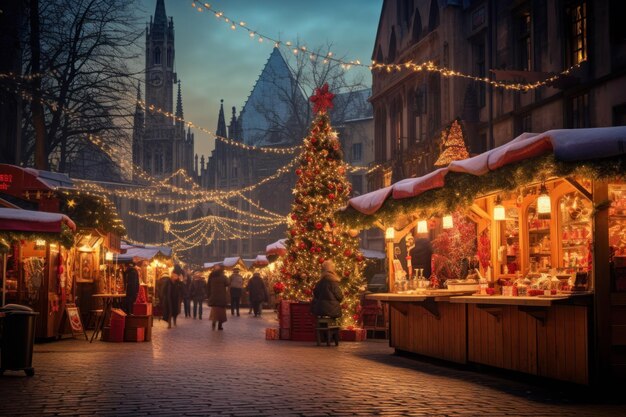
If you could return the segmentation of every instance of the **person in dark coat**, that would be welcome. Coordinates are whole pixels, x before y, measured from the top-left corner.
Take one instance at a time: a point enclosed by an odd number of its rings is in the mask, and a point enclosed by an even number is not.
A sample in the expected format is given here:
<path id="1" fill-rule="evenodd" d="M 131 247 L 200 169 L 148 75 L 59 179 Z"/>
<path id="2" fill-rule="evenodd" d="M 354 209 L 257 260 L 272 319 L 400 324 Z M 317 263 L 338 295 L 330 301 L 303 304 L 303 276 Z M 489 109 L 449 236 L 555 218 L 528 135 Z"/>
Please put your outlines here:
<path id="1" fill-rule="evenodd" d="M 335 318 L 341 317 L 342 313 L 340 304 L 343 299 L 343 295 L 339 285 L 340 279 L 335 270 L 335 266 L 333 260 L 326 260 L 322 265 L 322 276 L 316 285 L 313 291 L 313 298 L 311 308 L 312 314 L 319 317 L 324 316 Z"/>
<path id="2" fill-rule="evenodd" d="M 243 277 L 239 273 L 239 268 L 234 268 L 233 273 L 230 277 L 230 282 L 229 286 L 230 296 L 231 315 L 235 315 L 240 316 L 240 301 L 242 293 L 243 287 Z"/>
<path id="3" fill-rule="evenodd" d="M 254 312 L 254 316 L 257 317 L 261 315 L 261 304 L 268 300 L 267 290 L 263 281 L 259 273 L 255 272 L 249 281 L 246 288 L 249 294 L 249 299 Z"/>
<path id="4" fill-rule="evenodd" d="M 193 318 L 199 317 L 200 320 L 202 320 L 203 307 L 202 306 L 203 301 L 206 297 L 206 283 L 203 276 L 200 274 L 195 274 L 191 286 L 191 297 L 193 301 Z"/>
<path id="5" fill-rule="evenodd" d="M 412 264 L 412 268 L 419 268 L 423 269 L 423 275 L 425 279 L 429 279 L 432 274 L 431 264 L 433 252 L 431 243 L 429 239 L 425 238 L 420 238 L 415 240 L 415 245 L 410 251 L 411 260 Z"/>
<path id="6" fill-rule="evenodd" d="M 175 327 L 177 317 L 180 312 L 180 307 L 182 296 L 182 284 L 181 279 L 184 274 L 184 272 L 180 266 L 176 265 L 173 269 L 170 277 L 163 281 L 160 297 L 163 316 L 163 320 L 168 322 L 168 329 L 172 327 L 172 321 Z"/>
<path id="7" fill-rule="evenodd" d="M 227 294 L 228 280 L 224 274 L 222 267 L 220 265 L 216 265 L 211 273 L 210 273 L 207 285 L 207 290 L 208 304 L 211 308 L 210 315 L 210 319 L 212 322 L 212 328 L 214 331 L 218 323 L 218 330 L 223 330 L 223 323 L 227 321 L 226 310 L 229 301 Z"/>
<path id="8" fill-rule="evenodd" d="M 126 269 L 123 275 L 125 291 L 126 296 L 125 297 L 124 309 L 127 314 L 132 314 L 133 306 L 134 303 L 137 298 L 139 290 L 139 275 L 134 263 L 132 262 L 128 264 Z"/>
<path id="9" fill-rule="evenodd" d="M 184 310 L 185 318 L 191 317 L 191 295 L 192 297 L 191 290 L 192 280 L 191 275 L 186 273 L 184 276 L 184 280 L 182 290 L 182 295 Z"/>

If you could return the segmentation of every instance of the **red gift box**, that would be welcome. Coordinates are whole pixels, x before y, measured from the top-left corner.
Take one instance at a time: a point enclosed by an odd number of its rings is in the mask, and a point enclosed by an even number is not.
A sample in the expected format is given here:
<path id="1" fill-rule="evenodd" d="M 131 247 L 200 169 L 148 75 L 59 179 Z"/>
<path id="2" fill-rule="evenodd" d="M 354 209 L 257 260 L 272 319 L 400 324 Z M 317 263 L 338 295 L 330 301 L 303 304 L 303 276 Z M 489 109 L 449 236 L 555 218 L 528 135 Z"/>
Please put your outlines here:
<path id="1" fill-rule="evenodd" d="M 282 328 L 287 328 L 287 329 L 291 327 L 291 321 L 290 317 L 291 315 L 290 310 L 291 302 L 289 301 L 281 300 L 278 313 L 279 313 L 279 327 Z"/>
<path id="2" fill-rule="evenodd" d="M 343 341 L 357 341 L 357 342 L 366 340 L 366 329 L 340 329 L 340 340 Z"/>
<path id="3" fill-rule="evenodd" d="M 124 327 L 104 327 L 103 333 L 102 340 L 108 342 L 124 342 Z"/>
<path id="4" fill-rule="evenodd" d="M 122 330 L 123 331 L 125 327 L 125 319 L 121 319 L 114 316 L 112 316 L 110 322 L 109 327 L 114 328 L 121 328 Z"/>
<path id="5" fill-rule="evenodd" d="M 136 327 L 138 328 L 126 328 L 124 331 L 124 341 L 129 342 L 143 342 L 145 339 L 145 328 L 141 327 Z"/>
<path id="6" fill-rule="evenodd" d="M 279 331 L 279 336 L 280 340 L 291 340 L 291 333 L 289 328 L 280 328 Z"/>
<path id="7" fill-rule="evenodd" d="M 116 319 L 118 318 L 123 320 L 126 316 L 126 314 L 123 310 L 115 308 L 111 309 L 111 319 Z"/>
<path id="8" fill-rule="evenodd" d="M 133 315 L 152 315 L 153 313 L 152 307 L 152 303 L 134 303 L 133 306 Z"/>
<path id="9" fill-rule="evenodd" d="M 266 328 L 265 336 L 266 340 L 278 340 L 279 336 L 279 329 L 277 328 Z"/>

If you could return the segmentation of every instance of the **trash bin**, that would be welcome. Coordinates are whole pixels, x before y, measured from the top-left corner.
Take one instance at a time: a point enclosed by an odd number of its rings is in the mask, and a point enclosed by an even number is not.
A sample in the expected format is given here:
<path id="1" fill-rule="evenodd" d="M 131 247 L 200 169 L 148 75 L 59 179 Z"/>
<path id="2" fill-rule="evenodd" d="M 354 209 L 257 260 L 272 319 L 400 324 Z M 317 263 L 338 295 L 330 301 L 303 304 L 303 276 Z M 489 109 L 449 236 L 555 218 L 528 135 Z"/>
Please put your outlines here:
<path id="1" fill-rule="evenodd" d="M 34 376 L 34 369 L 32 366 L 32 358 L 35 333 L 35 326 L 36 318 L 39 313 L 35 312 L 30 308 L 25 306 L 13 304 L 9 304 L 0 308 L 0 312 L 3 317 L 0 320 L 0 335 L 1 339 L 0 348 L 0 376 L 7 370 L 13 370 L 17 371 L 22 370 L 29 376 Z"/>

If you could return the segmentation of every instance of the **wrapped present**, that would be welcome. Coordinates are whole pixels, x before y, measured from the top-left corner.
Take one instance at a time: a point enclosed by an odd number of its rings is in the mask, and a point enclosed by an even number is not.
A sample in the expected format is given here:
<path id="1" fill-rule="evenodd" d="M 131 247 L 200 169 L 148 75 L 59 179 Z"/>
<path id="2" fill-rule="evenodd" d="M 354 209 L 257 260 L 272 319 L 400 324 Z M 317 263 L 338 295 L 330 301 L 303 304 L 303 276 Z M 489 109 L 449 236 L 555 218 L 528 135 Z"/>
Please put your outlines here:
<path id="1" fill-rule="evenodd" d="M 102 340 L 108 342 L 124 342 L 124 327 L 110 327 L 106 326 L 103 330 Z"/>
<path id="2" fill-rule="evenodd" d="M 141 327 L 135 328 L 126 327 L 124 331 L 124 341 L 127 342 L 143 342 L 145 339 L 145 328 Z"/>
<path id="3" fill-rule="evenodd" d="M 280 328 L 279 332 L 279 336 L 280 340 L 291 340 L 291 333 L 289 328 Z"/>
<path id="4" fill-rule="evenodd" d="M 153 314 L 152 303 L 134 303 L 133 306 L 133 315 L 151 315 Z"/>
<path id="5" fill-rule="evenodd" d="M 115 308 L 114 308 L 112 309 L 111 310 L 111 317 L 112 319 L 117 318 L 124 320 L 127 315 L 123 310 Z"/>
<path id="6" fill-rule="evenodd" d="M 291 311 L 290 307 L 291 301 L 281 300 L 279 307 L 278 313 L 279 317 L 279 328 L 291 328 Z"/>
<path id="7" fill-rule="evenodd" d="M 279 338 L 279 329 L 277 328 L 266 328 L 265 335 L 266 340 L 278 340 Z"/>
<path id="8" fill-rule="evenodd" d="M 128 317 L 127 315 L 125 325 L 130 328 L 136 328 L 141 327 L 145 328 L 152 325 L 152 316 L 146 315 L 133 315 Z"/>
<path id="9" fill-rule="evenodd" d="M 340 329 L 340 341 L 362 341 L 366 340 L 366 329 Z"/>
<path id="10" fill-rule="evenodd" d="M 122 329 L 122 332 L 126 326 L 125 325 L 125 319 L 115 318 L 117 317 L 111 317 L 109 327 L 117 329 L 118 328 Z"/>

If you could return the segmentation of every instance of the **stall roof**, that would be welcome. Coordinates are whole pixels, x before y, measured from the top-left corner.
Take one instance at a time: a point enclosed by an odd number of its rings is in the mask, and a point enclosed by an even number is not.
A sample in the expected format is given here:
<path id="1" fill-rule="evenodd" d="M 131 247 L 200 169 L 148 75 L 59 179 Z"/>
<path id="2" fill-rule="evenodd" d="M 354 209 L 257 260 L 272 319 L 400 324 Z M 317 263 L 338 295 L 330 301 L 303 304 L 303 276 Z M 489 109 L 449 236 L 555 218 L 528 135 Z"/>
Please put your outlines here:
<path id="1" fill-rule="evenodd" d="M 63 223 L 72 230 L 76 230 L 76 225 L 69 217 L 63 214 L 34 211 L 10 208 L 0 208 L 0 230 L 11 231 L 49 233 L 57 233 L 61 232 L 61 227 Z"/>
<path id="2" fill-rule="evenodd" d="M 363 256 L 368 259 L 385 259 L 386 257 L 384 253 L 380 251 L 365 249 L 361 248 L 359 249 Z"/>
<path id="3" fill-rule="evenodd" d="M 373 215 L 390 200 L 398 200 L 415 197 L 427 191 L 444 187 L 447 174 L 452 172 L 477 176 L 481 176 L 509 165 L 528 159 L 553 154 L 556 161 L 565 162 L 577 162 L 622 156 L 626 154 L 626 150 L 623 145 L 626 140 L 626 126 L 580 129 L 564 129 L 552 130 L 539 134 L 525 133 L 503 145 L 468 159 L 451 162 L 448 167 L 438 169 L 419 178 L 407 178 L 387 187 L 350 199 L 347 208 L 351 208 L 365 215 Z"/>
<path id="4" fill-rule="evenodd" d="M 135 256 L 136 257 L 146 260 L 150 260 L 157 256 L 168 257 L 172 257 L 172 248 L 165 246 L 146 246 L 122 244 L 121 249 L 124 253 L 117 255 L 117 262 L 131 262 Z"/>
<path id="5" fill-rule="evenodd" d="M 203 267 L 206 268 L 212 268 L 216 265 L 220 265 L 223 266 L 223 261 L 218 261 L 220 262 L 208 262 L 203 264 Z"/>
<path id="6" fill-rule="evenodd" d="M 283 255 L 287 253 L 286 247 L 285 245 L 286 239 L 281 239 L 271 244 L 266 246 L 266 256 L 275 255 Z"/>
<path id="7" fill-rule="evenodd" d="M 247 269 L 247 267 L 245 263 L 242 259 L 241 257 L 228 257 L 224 258 L 223 263 L 222 263 L 225 268 L 233 268 L 238 267 L 241 269 Z"/>

